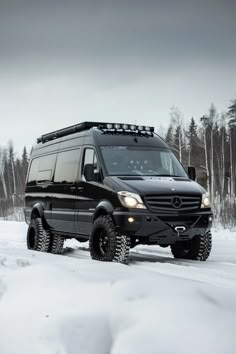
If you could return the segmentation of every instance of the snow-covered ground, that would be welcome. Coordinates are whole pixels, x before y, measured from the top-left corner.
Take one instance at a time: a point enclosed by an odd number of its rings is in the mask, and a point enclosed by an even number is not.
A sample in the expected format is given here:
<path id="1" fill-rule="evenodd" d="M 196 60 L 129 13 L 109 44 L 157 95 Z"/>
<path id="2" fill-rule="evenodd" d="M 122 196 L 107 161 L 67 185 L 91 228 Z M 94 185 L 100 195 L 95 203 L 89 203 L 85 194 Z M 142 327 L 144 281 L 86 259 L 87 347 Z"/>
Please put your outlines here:
<path id="1" fill-rule="evenodd" d="M 131 251 L 129 265 L 91 261 L 87 244 L 81 244 L 76 241 L 66 241 L 64 253 L 60 256 L 30 251 L 26 249 L 25 238 L 27 227 L 24 223 L 0 221 L 0 354 L 221 354 L 236 354 L 235 340 L 236 326 L 236 232 L 218 231 L 214 233 L 213 248 L 210 258 L 205 262 L 174 260 L 169 250 L 158 247 L 140 246 Z"/>

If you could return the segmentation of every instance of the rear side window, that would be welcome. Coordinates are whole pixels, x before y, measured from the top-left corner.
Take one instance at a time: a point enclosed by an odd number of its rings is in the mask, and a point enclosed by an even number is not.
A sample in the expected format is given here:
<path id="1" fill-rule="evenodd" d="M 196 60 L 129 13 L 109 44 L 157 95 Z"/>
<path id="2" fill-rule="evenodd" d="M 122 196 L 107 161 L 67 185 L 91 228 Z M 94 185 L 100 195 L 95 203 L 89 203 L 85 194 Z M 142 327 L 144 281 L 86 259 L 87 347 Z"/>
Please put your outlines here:
<path id="1" fill-rule="evenodd" d="M 30 167 L 30 169 L 28 177 L 27 185 L 35 185 L 37 180 L 38 168 L 39 162 L 39 158 L 34 158 L 36 159 L 32 160 Z"/>
<path id="2" fill-rule="evenodd" d="M 56 154 L 50 154 L 52 155 L 48 155 L 36 158 L 32 160 L 29 173 L 27 185 L 34 185 L 37 183 L 51 182 L 52 180 L 54 167 L 56 158 Z"/>
<path id="3" fill-rule="evenodd" d="M 54 183 L 57 184 L 73 184 L 75 181 L 78 169 L 80 153 L 80 149 L 73 149 L 75 150 L 66 151 L 58 153 L 54 178 Z"/>

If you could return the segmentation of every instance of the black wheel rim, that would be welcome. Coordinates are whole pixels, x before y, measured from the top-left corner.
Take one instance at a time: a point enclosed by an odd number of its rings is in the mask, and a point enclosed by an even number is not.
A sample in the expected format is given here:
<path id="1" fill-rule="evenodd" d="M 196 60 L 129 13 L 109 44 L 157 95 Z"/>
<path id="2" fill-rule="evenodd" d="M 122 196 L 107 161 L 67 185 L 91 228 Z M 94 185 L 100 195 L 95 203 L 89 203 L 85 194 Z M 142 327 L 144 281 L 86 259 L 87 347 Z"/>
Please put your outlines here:
<path id="1" fill-rule="evenodd" d="M 100 254 L 103 256 L 105 256 L 107 252 L 108 248 L 108 236 L 105 230 L 101 230 L 99 236 L 99 246 Z"/>
<path id="2" fill-rule="evenodd" d="M 96 231 L 94 239 L 94 249 L 97 255 L 100 257 L 104 258 L 106 255 L 108 251 L 109 245 L 109 240 L 108 235 L 105 229 L 101 228 L 98 228 Z"/>

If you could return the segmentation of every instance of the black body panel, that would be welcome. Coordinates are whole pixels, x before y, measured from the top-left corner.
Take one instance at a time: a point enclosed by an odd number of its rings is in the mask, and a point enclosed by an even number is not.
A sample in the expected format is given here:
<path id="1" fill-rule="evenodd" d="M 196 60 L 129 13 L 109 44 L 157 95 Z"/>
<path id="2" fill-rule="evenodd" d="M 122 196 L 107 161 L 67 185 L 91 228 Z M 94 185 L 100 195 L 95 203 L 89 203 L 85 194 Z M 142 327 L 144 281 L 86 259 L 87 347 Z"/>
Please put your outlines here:
<path id="1" fill-rule="evenodd" d="M 107 214 L 111 215 L 118 231 L 138 239 L 140 243 L 172 244 L 178 240 L 190 239 L 196 235 L 205 233 L 211 228 L 212 214 L 210 208 L 201 209 L 201 200 L 205 190 L 197 183 L 187 177 L 135 176 L 109 176 L 106 167 L 100 147 L 105 146 L 127 146 L 131 147 L 140 146 L 170 150 L 168 146 L 160 137 L 153 135 L 141 135 L 119 134 L 104 132 L 96 128 L 94 128 L 38 144 L 32 151 L 27 180 L 25 195 L 25 216 L 27 224 L 36 213 L 42 218 L 44 223 L 55 234 L 62 234 L 68 237 L 83 238 L 88 239 L 93 226 L 94 219 L 100 215 Z M 72 180 L 56 181 L 56 177 L 59 154 L 79 150 L 79 154 L 74 157 L 75 173 Z M 86 181 L 83 175 L 84 154 L 86 148 L 94 149 L 97 159 L 96 163 L 97 169 L 96 181 Z M 119 191 L 125 191 L 137 194 L 141 197 L 146 209 L 129 209 L 123 206 L 118 197 Z M 42 158 L 53 155 L 51 166 L 41 167 Z M 38 170 L 32 171 L 32 163 L 35 159 L 39 161 L 36 165 Z M 37 173 L 46 178 L 39 183 Z M 62 169 L 66 173 L 68 167 L 65 161 Z M 175 228 L 179 226 L 184 228 L 180 231 Z M 127 219 L 133 218 L 132 223 Z"/>

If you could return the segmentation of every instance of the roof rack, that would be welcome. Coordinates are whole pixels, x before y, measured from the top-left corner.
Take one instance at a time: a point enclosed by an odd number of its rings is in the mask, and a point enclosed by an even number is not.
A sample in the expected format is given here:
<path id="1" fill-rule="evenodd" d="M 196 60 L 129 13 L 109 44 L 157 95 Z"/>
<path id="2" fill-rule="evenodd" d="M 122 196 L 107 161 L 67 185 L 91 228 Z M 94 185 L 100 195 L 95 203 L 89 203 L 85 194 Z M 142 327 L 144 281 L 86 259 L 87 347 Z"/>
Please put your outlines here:
<path id="1" fill-rule="evenodd" d="M 55 131 L 43 135 L 37 139 L 37 143 L 43 143 L 62 137 L 79 132 L 83 131 L 88 130 L 91 128 L 96 127 L 101 130 L 105 132 L 122 133 L 127 133 L 152 134 L 154 131 L 154 127 L 144 126 L 139 126 L 131 124 L 114 123 L 94 122 L 83 122 L 78 124 L 71 126 Z"/>
<path id="2" fill-rule="evenodd" d="M 87 130 L 93 127 L 95 127 L 101 124 L 102 123 L 96 122 L 84 122 L 82 123 L 81 123 L 71 126 L 55 131 L 48 133 L 43 135 L 37 139 L 37 143 L 44 143 L 48 141 L 56 139 L 62 137 L 82 131 Z"/>

